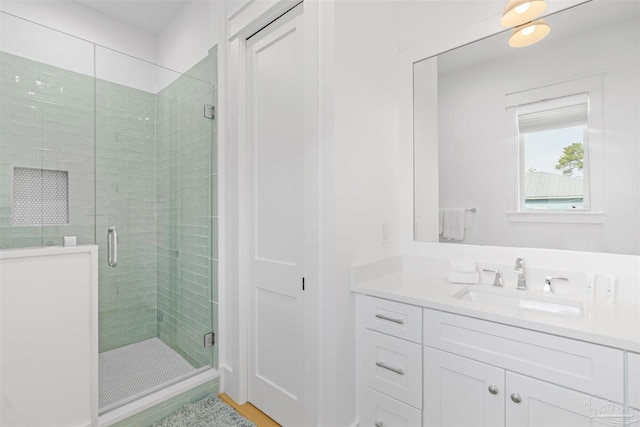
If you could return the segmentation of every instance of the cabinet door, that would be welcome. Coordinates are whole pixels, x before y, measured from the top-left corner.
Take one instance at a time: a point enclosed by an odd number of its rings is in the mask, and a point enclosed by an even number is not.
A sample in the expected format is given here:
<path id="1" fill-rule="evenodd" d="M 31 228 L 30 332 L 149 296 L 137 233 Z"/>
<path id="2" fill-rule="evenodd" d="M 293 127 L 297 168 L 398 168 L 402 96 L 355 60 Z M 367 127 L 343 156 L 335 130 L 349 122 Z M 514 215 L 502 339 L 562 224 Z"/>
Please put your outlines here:
<path id="1" fill-rule="evenodd" d="M 640 354 L 628 352 L 627 369 L 628 397 L 629 405 L 635 409 L 636 413 L 640 413 Z"/>
<path id="2" fill-rule="evenodd" d="M 599 396 L 590 395 L 510 372 L 506 372 L 507 391 L 506 402 L 506 426 L 518 426 L 571 427 L 600 426 L 611 423 L 611 421 L 620 421 L 624 411 L 623 405 L 603 399 Z"/>
<path id="3" fill-rule="evenodd" d="M 504 405 L 505 399 L 504 370 L 499 368 L 431 348 L 424 347 L 424 387 L 423 426 L 504 426 Z"/>

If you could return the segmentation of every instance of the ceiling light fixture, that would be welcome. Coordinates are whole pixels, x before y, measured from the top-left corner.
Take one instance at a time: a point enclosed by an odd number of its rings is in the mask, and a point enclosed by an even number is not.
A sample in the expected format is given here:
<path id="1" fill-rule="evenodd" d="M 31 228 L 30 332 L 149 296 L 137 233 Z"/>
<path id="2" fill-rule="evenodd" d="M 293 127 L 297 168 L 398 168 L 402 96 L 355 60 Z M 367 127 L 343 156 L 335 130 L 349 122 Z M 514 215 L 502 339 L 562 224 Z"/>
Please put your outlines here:
<path id="1" fill-rule="evenodd" d="M 515 27 L 524 24 L 533 20 L 543 13 L 547 6 L 546 2 L 543 0 L 509 0 L 502 17 L 501 24 L 506 27 Z"/>
<path id="2" fill-rule="evenodd" d="M 537 20 L 537 21 L 524 24 L 516 27 L 510 37 L 508 42 L 511 47 L 525 47 L 540 41 L 548 35 L 550 31 L 550 27 L 542 20 Z"/>

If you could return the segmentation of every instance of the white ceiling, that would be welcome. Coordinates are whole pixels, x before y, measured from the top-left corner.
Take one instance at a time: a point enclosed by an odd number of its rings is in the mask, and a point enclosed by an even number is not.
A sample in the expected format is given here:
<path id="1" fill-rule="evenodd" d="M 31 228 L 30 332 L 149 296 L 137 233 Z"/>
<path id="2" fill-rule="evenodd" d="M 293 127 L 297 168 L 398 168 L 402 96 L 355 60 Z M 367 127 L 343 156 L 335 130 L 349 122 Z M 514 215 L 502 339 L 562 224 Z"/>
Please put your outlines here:
<path id="1" fill-rule="evenodd" d="M 75 0 L 77 3 L 118 20 L 147 32 L 155 35 L 159 33 L 174 16 L 187 0 Z"/>

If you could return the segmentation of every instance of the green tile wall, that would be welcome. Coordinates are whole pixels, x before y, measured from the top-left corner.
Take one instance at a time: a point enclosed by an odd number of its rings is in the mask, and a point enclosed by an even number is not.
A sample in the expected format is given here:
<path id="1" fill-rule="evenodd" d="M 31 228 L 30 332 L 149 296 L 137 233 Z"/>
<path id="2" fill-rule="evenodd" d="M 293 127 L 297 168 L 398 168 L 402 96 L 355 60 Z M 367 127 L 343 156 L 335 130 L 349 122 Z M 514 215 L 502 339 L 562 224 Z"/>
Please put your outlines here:
<path id="1" fill-rule="evenodd" d="M 0 52 L 0 249 L 5 248 L 62 245 L 62 235 L 77 235 L 79 243 L 93 243 L 94 239 L 94 78 L 44 64 L 4 52 Z M 73 196 L 69 204 L 69 224 L 55 225 L 12 226 L 12 201 L 11 183 L 14 167 L 40 168 L 69 171 L 69 193 Z"/>
<path id="2" fill-rule="evenodd" d="M 217 194 L 217 133 L 214 121 L 203 117 L 203 104 L 213 104 L 216 84 L 214 73 L 216 53 L 213 49 L 210 55 L 157 94 L 157 151 L 156 155 L 157 201 L 157 237 L 158 331 L 160 339 L 180 353 L 196 367 L 211 365 L 217 367 L 217 351 L 212 361 L 212 350 L 203 347 L 203 334 L 213 331 L 211 321 L 212 312 L 217 313 L 217 290 L 213 290 L 211 284 L 217 289 L 217 240 L 213 238 L 217 216 L 216 204 Z"/>
<path id="3" fill-rule="evenodd" d="M 203 118 L 203 104 L 213 104 L 217 96 L 216 48 L 208 56 L 156 95 L 5 53 L 0 51 L 0 248 L 52 245 L 61 245 L 63 235 L 77 235 L 79 243 L 96 243 L 100 246 L 99 267 L 99 348 L 101 352 L 157 336 L 198 367 L 209 365 L 217 367 L 217 352 L 203 347 L 203 334 L 218 330 L 211 318 L 217 319 L 217 121 Z M 68 225 L 36 226 L 11 226 L 11 179 L 13 166 L 64 170 L 69 171 L 70 221 Z M 119 261 L 116 269 L 108 268 L 106 250 L 107 228 L 116 225 L 119 236 Z"/>
<path id="4" fill-rule="evenodd" d="M 175 412 L 187 403 L 191 403 L 199 401 L 207 397 L 212 394 L 217 394 L 219 391 L 219 380 L 215 379 L 195 388 L 150 408 L 133 416 L 112 425 L 111 427 L 146 427 L 151 425 L 155 422 Z"/>
<path id="5" fill-rule="evenodd" d="M 99 246 L 99 279 L 100 284 L 99 323 L 100 331 L 99 348 L 100 352 L 109 350 L 157 336 L 156 279 L 155 193 L 156 189 L 155 164 L 156 137 L 155 126 L 156 107 L 154 94 L 98 79 L 96 80 L 96 241 Z M 115 226 L 118 233 L 118 266 L 110 269 L 107 262 L 107 231 L 110 226 Z"/>

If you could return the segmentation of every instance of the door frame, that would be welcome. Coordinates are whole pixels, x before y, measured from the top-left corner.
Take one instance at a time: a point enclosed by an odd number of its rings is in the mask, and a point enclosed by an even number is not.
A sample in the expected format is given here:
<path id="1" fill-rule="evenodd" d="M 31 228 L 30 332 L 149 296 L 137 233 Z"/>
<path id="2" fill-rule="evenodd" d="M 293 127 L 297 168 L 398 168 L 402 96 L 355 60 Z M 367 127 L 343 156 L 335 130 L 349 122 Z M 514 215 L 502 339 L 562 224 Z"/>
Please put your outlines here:
<path id="1" fill-rule="evenodd" d="M 301 2 L 300 0 L 278 0 L 264 1 L 245 0 L 235 5 L 235 10 L 228 10 L 226 21 L 227 47 L 226 136 L 221 161 L 226 165 L 224 213 L 225 220 L 220 253 L 226 257 L 221 266 L 222 300 L 221 330 L 226 336 L 221 339 L 220 368 L 222 372 L 222 390 L 238 402 L 246 402 L 248 394 L 248 300 L 247 205 L 247 76 L 247 38 L 255 33 Z M 321 368 L 319 322 L 321 277 L 320 272 L 320 160 L 319 25 L 319 2 L 306 0 L 303 4 L 304 64 L 304 131 L 305 155 L 304 238 L 305 263 L 304 330 L 304 419 L 306 425 L 317 425 L 319 420 Z M 237 190 L 235 195 L 231 194 L 233 189 Z"/>

